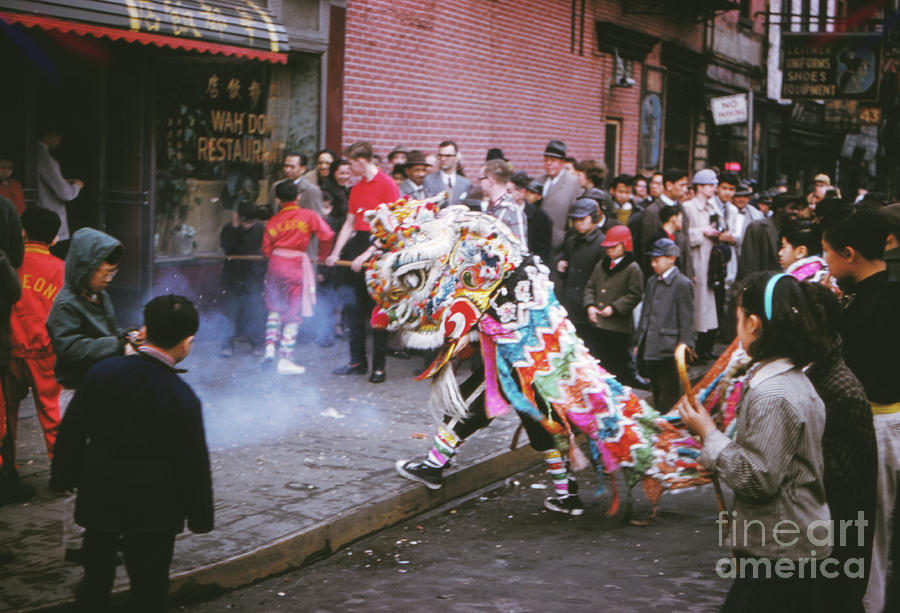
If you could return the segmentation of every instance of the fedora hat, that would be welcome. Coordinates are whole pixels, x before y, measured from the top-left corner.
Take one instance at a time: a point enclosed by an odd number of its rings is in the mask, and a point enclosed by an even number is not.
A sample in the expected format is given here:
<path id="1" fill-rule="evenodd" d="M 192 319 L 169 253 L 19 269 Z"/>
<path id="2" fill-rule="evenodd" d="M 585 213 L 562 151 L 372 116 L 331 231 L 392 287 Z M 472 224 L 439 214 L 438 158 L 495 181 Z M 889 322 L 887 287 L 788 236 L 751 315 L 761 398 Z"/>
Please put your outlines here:
<path id="1" fill-rule="evenodd" d="M 549 141 L 544 151 L 544 157 L 562 158 L 566 158 L 566 146 L 563 141 L 554 139 L 554 140 Z"/>
<path id="2" fill-rule="evenodd" d="M 407 153 L 407 160 L 404 166 L 407 167 L 418 165 L 428 166 L 428 162 L 426 161 L 425 156 L 423 152 L 419 150 L 413 150 Z"/>

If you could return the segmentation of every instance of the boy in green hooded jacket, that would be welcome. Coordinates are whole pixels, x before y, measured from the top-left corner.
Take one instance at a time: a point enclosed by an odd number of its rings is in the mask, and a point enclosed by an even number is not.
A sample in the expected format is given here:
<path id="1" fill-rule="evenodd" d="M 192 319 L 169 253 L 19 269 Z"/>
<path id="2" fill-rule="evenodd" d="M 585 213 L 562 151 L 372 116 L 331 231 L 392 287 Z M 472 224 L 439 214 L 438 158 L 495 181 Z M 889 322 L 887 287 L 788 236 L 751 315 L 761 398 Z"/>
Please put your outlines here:
<path id="1" fill-rule="evenodd" d="M 116 274 L 123 249 L 121 242 L 113 237 L 93 228 L 82 228 L 73 234 L 65 266 L 65 283 L 55 299 L 50 311 L 46 325 L 56 357 L 55 377 L 64 388 L 74 389 L 79 386 L 84 375 L 91 366 L 105 358 L 134 352 L 130 344 L 141 342 L 135 332 L 119 329 L 116 324 L 113 306 L 106 288 Z M 78 563 L 81 559 L 81 537 L 83 530 L 74 524 L 74 495 L 70 495 L 64 503 L 63 534 L 67 561 Z"/>

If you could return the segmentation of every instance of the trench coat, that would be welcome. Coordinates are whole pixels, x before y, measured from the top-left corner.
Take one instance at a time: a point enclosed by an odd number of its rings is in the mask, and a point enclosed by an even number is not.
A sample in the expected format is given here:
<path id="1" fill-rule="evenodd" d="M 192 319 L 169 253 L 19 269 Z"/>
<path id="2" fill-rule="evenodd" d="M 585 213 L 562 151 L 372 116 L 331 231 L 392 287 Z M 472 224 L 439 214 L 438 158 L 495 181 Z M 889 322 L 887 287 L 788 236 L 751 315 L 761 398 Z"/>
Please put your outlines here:
<path id="1" fill-rule="evenodd" d="M 707 282 L 709 262 L 714 243 L 713 239 L 705 236 L 702 232 L 711 225 L 710 217 L 717 212 L 715 205 L 710 201 L 698 196 L 682 204 L 685 217 L 689 220 L 688 240 L 690 252 L 689 256 L 694 274 L 695 285 L 694 290 L 694 330 L 700 332 L 716 329 L 718 325 L 715 295 Z M 719 213 L 720 220 L 724 214 Z"/>

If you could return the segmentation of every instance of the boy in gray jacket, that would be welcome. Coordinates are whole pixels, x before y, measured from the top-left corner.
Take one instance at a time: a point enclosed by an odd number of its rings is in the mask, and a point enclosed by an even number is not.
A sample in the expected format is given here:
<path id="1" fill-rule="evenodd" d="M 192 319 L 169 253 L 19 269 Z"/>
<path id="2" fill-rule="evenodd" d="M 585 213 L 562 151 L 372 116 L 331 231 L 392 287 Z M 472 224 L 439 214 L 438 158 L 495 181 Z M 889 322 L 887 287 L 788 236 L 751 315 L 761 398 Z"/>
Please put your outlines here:
<path id="1" fill-rule="evenodd" d="M 643 297 L 643 304 L 637 333 L 638 357 L 639 366 L 650 379 L 654 405 L 657 410 L 664 413 L 669 411 L 681 395 L 674 357 L 675 348 L 682 342 L 694 349 L 694 325 L 693 286 L 691 281 L 677 269 L 675 262 L 680 254 L 680 248 L 669 238 L 660 238 L 654 242 L 648 254 L 654 274 L 647 281 Z"/>

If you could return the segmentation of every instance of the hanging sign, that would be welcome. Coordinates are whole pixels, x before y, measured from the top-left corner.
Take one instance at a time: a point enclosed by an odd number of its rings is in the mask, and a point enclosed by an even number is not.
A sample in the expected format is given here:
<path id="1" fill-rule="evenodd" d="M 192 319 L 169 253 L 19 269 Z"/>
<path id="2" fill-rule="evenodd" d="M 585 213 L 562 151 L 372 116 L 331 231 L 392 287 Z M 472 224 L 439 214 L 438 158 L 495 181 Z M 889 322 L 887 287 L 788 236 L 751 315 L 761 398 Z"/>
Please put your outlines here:
<path id="1" fill-rule="evenodd" d="M 782 97 L 788 99 L 810 98 L 815 99 L 845 99 L 876 100 L 878 95 L 880 52 L 880 41 L 875 37 L 865 34 L 782 34 Z"/>
<path id="2" fill-rule="evenodd" d="M 710 100 L 713 117 L 715 125 L 725 125 L 742 123 L 746 123 L 748 119 L 748 107 L 746 94 L 737 94 L 733 95 L 713 98 Z"/>

